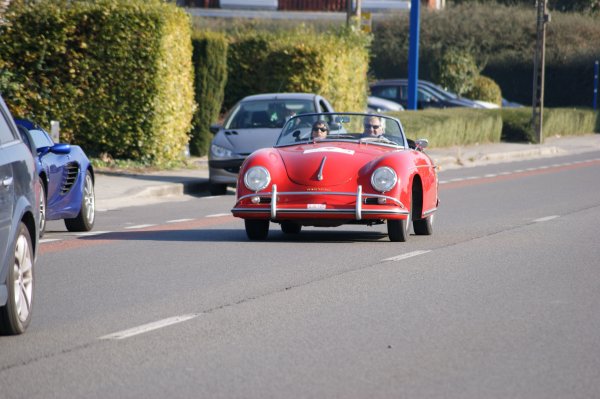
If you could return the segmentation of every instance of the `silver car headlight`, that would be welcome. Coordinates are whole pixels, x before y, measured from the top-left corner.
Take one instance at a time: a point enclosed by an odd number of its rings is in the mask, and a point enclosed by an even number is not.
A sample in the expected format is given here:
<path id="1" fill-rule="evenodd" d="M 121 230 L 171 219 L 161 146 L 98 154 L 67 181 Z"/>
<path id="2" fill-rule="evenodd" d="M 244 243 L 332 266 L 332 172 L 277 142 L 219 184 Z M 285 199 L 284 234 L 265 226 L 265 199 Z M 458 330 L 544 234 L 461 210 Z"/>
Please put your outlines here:
<path id="1" fill-rule="evenodd" d="M 250 190 L 255 191 L 259 191 L 267 187 L 271 180 L 270 175 L 267 169 L 261 166 L 256 166 L 248 169 L 244 176 L 244 183 L 246 187 Z"/>
<path id="2" fill-rule="evenodd" d="M 233 152 L 230 150 L 226 148 L 213 144 L 211 146 L 211 152 L 215 157 L 222 158 L 229 158 L 233 156 Z"/>
<path id="3" fill-rule="evenodd" d="M 385 192 L 390 190 L 396 185 L 397 181 L 397 176 L 395 172 L 392 168 L 388 167 L 380 167 L 374 171 L 371 177 L 371 184 L 374 189 L 381 192 Z"/>

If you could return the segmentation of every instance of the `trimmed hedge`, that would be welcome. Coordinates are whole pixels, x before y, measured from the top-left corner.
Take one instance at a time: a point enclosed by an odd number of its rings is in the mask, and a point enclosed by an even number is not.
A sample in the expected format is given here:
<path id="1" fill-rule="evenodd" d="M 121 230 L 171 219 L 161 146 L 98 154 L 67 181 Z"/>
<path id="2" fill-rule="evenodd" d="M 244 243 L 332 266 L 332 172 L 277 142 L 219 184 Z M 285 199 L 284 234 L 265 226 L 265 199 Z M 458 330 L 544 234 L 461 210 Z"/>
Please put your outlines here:
<path id="1" fill-rule="evenodd" d="M 301 28 L 293 31 L 263 32 L 245 30 L 232 35 L 228 55 L 228 80 L 225 92 L 225 109 L 229 108 L 242 98 L 251 94 L 274 92 L 311 92 L 319 94 L 328 99 L 336 109 L 346 111 L 363 111 L 366 106 L 369 37 L 359 32 L 344 30 L 335 32 L 319 33 L 307 28 Z"/>
<path id="2" fill-rule="evenodd" d="M 535 142 L 535 136 L 531 123 L 532 112 L 530 108 L 488 109 L 451 108 L 447 109 L 429 109 L 421 111 L 407 111 L 386 113 L 401 120 L 407 135 L 410 139 L 424 138 L 428 139 L 431 147 L 448 147 L 462 145 L 470 145 L 488 143 L 496 143 L 501 141 L 516 142 Z M 596 133 L 600 133 L 600 112 L 583 109 L 545 108 L 544 115 L 543 136 L 547 137 L 557 135 L 563 136 Z"/>
<path id="3" fill-rule="evenodd" d="M 21 90 L 9 92 L 6 99 L 17 116 L 28 117 L 47 127 L 51 119 L 61 121 L 61 136 L 64 140 L 81 145 L 90 156 L 105 154 L 114 158 L 126 158 L 153 164 L 161 164 L 183 158 L 194 109 L 191 36 L 189 16 L 176 6 L 156 0 L 99 0 L 95 2 L 84 1 L 48 0 L 12 7 L 6 17 L 10 24 L 0 26 L 0 47 L 1 67 L 14 73 L 11 84 L 20 86 Z"/>
<path id="4" fill-rule="evenodd" d="M 224 97 L 224 91 L 227 78 L 227 63 L 228 43 L 226 37 L 222 33 L 204 31 L 194 33 L 192 38 L 193 50 L 193 61 L 195 72 L 195 98 L 198 106 L 193 118 L 193 127 L 189 145 L 191 154 L 199 156 L 206 155 L 213 137 L 209 129 L 210 124 L 218 120 Z"/>

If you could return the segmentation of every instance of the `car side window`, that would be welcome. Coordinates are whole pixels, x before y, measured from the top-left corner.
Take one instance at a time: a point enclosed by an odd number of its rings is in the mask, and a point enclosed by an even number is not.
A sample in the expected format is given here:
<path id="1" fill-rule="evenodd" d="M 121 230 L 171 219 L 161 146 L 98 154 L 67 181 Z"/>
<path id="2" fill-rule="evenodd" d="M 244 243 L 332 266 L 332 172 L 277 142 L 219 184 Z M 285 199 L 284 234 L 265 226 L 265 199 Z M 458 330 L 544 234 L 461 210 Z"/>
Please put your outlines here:
<path id="1" fill-rule="evenodd" d="M 0 113 L 0 144 L 2 144 L 10 142 L 15 140 L 16 138 L 6 119 L 5 113 L 1 112 Z"/>
<path id="2" fill-rule="evenodd" d="M 378 87 L 373 87 L 371 91 L 373 95 L 378 97 L 385 98 L 391 100 L 395 100 L 399 98 L 398 93 L 398 87 L 392 86 L 382 86 Z"/>

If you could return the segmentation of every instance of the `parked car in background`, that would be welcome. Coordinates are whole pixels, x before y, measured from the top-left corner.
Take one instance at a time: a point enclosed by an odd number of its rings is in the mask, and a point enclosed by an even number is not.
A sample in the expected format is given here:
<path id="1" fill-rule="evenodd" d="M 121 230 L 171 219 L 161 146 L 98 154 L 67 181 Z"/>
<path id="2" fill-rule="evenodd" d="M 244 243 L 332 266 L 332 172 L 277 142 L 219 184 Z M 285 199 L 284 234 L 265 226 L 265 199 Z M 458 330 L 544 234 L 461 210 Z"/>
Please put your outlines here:
<path id="1" fill-rule="evenodd" d="M 378 113 L 396 111 L 403 111 L 404 107 L 400 104 L 396 102 L 382 98 L 374 96 L 368 96 L 367 101 L 367 112 L 371 113 Z"/>
<path id="2" fill-rule="evenodd" d="M 268 147 L 272 147 L 286 121 L 292 116 L 304 113 L 325 112 L 333 112 L 333 108 L 327 100 L 319 95 L 307 93 L 271 93 L 248 96 L 244 98 L 233 107 L 226 117 L 222 125 L 217 124 L 211 125 L 210 129 L 215 136 L 211 143 L 209 154 L 209 167 L 210 189 L 213 195 L 225 194 L 227 185 L 235 185 L 240 167 L 246 157 L 257 149 Z"/>
<path id="3" fill-rule="evenodd" d="M 390 241 L 407 241 L 411 226 L 417 235 L 432 235 L 434 214 L 438 206 L 438 180 L 435 166 L 423 149 L 428 145 L 426 140 L 411 141 L 407 138 L 398 119 L 380 115 L 352 113 L 301 114 L 288 121 L 274 147 L 262 149 L 253 153 L 244 163 L 240 171 L 236 202 L 232 212 L 234 216 L 244 219 L 246 234 L 251 241 L 267 239 L 270 223 L 279 223 L 284 234 L 299 234 L 303 226 L 335 227 L 346 224 L 376 225 L 386 223 Z"/>
<path id="4" fill-rule="evenodd" d="M 460 97 L 454 93 L 449 92 L 429 81 L 419 80 L 417 87 L 417 109 L 459 107 L 484 108 L 472 100 Z M 370 85 L 371 95 L 383 98 L 400 103 L 404 108 L 408 108 L 408 79 L 390 79 L 378 81 Z"/>
<path id="5" fill-rule="evenodd" d="M 0 96 L 0 294 L 0 334 L 19 334 L 25 332 L 30 322 L 32 313 L 34 282 L 34 266 L 38 243 L 38 215 L 37 180 L 35 172 L 35 163 L 32 155 L 25 143 L 21 140 L 11 114 Z"/>
<path id="6" fill-rule="evenodd" d="M 39 223 L 40 237 L 44 233 L 47 220 L 63 220 L 68 231 L 89 231 L 94 227 L 95 216 L 94 170 L 86 154 L 79 146 L 54 142 L 48 132 L 33 122 L 25 119 L 14 119 L 23 140 L 27 143 L 35 157 L 36 163 L 37 176 L 42 187 L 39 205 Z"/>

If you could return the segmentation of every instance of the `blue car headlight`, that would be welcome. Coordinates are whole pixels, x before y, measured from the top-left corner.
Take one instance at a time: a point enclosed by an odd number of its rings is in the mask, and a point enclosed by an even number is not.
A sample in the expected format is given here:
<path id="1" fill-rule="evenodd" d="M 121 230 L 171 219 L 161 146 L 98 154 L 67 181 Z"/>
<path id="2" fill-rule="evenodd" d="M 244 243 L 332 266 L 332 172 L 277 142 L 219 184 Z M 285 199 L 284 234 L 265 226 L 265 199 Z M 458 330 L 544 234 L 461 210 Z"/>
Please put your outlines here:
<path id="1" fill-rule="evenodd" d="M 213 144 L 211 146 L 211 152 L 215 157 L 222 158 L 231 158 L 234 154 L 232 151 L 226 148 Z"/>

